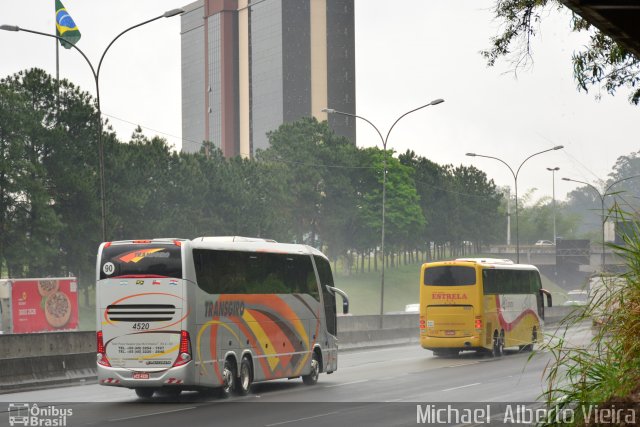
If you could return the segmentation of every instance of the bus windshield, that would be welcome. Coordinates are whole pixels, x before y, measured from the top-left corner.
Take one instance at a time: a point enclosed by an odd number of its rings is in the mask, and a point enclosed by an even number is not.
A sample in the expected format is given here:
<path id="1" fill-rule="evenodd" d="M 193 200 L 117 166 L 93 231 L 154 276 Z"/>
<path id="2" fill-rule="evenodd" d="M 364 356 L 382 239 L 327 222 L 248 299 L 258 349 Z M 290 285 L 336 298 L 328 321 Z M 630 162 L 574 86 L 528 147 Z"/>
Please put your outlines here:
<path id="1" fill-rule="evenodd" d="M 105 279 L 126 276 L 157 276 L 177 278 L 182 278 L 182 270 L 181 247 L 174 244 L 154 244 L 120 244 L 108 246 L 103 249 L 100 265 L 100 280 Z"/>
<path id="2" fill-rule="evenodd" d="M 437 266 L 437 267 L 426 268 L 424 275 L 424 284 L 434 286 L 461 286 L 474 285 L 476 282 L 476 272 L 474 267 L 460 266 Z"/>

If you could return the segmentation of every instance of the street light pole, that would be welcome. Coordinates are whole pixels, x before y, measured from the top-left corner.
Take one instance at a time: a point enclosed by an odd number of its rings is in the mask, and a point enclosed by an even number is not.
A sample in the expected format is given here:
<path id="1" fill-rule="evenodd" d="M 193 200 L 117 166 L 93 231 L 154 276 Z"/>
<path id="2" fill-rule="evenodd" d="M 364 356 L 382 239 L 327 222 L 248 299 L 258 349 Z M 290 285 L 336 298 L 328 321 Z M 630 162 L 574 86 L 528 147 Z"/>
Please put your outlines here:
<path id="1" fill-rule="evenodd" d="M 552 148 L 535 153 L 526 158 L 519 166 L 516 172 L 503 160 L 499 158 L 491 156 L 484 155 L 473 153 L 466 153 L 467 156 L 474 157 L 482 157 L 496 160 L 502 163 L 507 166 L 512 175 L 514 179 L 515 193 L 515 205 L 516 227 L 516 262 L 519 263 L 519 257 L 520 253 L 519 246 L 519 230 L 518 207 L 518 190 L 517 181 L 519 173 L 523 165 L 530 159 L 535 156 L 551 151 L 558 150 L 564 148 L 561 144 Z"/>
<path id="2" fill-rule="evenodd" d="M 94 80 L 96 92 L 96 105 L 98 113 L 97 139 L 98 147 L 99 173 L 100 193 L 101 215 L 101 223 L 102 241 L 107 241 L 106 206 L 105 164 L 104 157 L 104 146 L 102 136 L 102 127 L 99 84 L 99 76 L 102 63 L 107 52 L 116 40 L 129 31 L 136 28 L 164 17 L 172 17 L 183 13 L 184 9 L 173 9 L 156 17 L 130 27 L 121 32 L 111 41 L 102 54 L 96 69 L 83 51 L 74 44 L 69 45 L 78 51 L 82 56 L 90 67 Z M 19 32 L 20 31 L 53 38 L 64 41 L 63 37 L 55 35 L 11 25 L 0 25 L 0 30 Z"/>
<path id="3" fill-rule="evenodd" d="M 604 192 L 600 192 L 595 186 L 587 182 L 564 177 L 563 176 L 562 180 L 567 181 L 574 182 L 586 185 L 595 191 L 599 197 L 601 201 L 601 208 L 602 230 L 602 243 L 601 264 L 601 268 L 603 273 L 606 267 L 605 258 L 605 227 L 606 221 L 604 204 L 606 196 L 611 195 L 608 192 L 613 186 L 621 182 L 635 178 L 640 177 L 640 175 L 637 175 L 625 178 L 624 178 L 614 182 L 607 186 Z"/>
<path id="4" fill-rule="evenodd" d="M 381 140 L 383 149 L 383 174 L 382 197 L 382 215 L 381 238 L 381 255 L 382 259 L 381 276 L 380 309 L 380 326 L 382 329 L 383 323 L 384 306 L 385 264 L 385 219 L 386 197 L 386 185 L 387 163 L 386 157 L 387 155 L 387 144 L 391 132 L 397 123 L 403 118 L 410 114 L 429 106 L 436 105 L 444 102 L 444 99 L 435 99 L 429 103 L 408 111 L 397 118 L 388 131 L 386 137 L 383 138 L 382 134 L 378 128 L 369 120 L 364 117 L 354 114 L 344 112 L 329 108 L 326 108 L 321 111 L 331 114 L 337 114 L 357 118 L 363 120 L 373 127 L 378 134 Z"/>
<path id="5" fill-rule="evenodd" d="M 547 170 L 552 172 L 552 196 L 553 218 L 553 242 L 555 246 L 556 244 L 557 237 L 556 226 L 556 212 L 555 189 L 555 172 L 559 170 L 561 168 L 557 167 L 553 167 L 555 168 L 547 168 Z"/>

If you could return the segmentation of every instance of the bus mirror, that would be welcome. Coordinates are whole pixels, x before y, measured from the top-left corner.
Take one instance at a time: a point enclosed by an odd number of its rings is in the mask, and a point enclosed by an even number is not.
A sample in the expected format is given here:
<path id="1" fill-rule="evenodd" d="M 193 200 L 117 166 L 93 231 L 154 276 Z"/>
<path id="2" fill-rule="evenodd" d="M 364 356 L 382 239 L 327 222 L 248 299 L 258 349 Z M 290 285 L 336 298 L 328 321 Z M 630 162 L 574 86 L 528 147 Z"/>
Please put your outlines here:
<path id="1" fill-rule="evenodd" d="M 333 294 L 338 294 L 342 297 L 343 301 L 343 314 L 346 314 L 345 315 L 349 313 L 349 302 L 348 295 L 343 291 L 337 288 L 327 285 L 325 285 L 328 291 Z"/>
<path id="2" fill-rule="evenodd" d="M 550 292 L 545 289 L 540 289 L 540 293 L 546 295 L 547 301 L 547 305 L 548 307 L 552 307 L 552 297 L 551 292 Z"/>

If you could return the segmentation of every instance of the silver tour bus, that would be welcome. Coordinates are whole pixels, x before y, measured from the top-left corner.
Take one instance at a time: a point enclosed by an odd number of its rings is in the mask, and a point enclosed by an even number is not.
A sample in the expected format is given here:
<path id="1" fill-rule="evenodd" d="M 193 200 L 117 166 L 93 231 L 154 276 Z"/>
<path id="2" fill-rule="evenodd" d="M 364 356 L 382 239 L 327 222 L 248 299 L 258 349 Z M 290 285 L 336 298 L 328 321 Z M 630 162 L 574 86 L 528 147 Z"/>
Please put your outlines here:
<path id="1" fill-rule="evenodd" d="M 177 395 L 183 390 L 219 389 L 223 396 L 233 392 L 241 395 L 248 393 L 254 381 L 301 377 L 305 384 L 315 384 L 321 371 L 330 374 L 337 369 L 337 338 L 336 293 L 343 298 L 343 311 L 348 313 L 348 300 L 345 293 L 335 288 L 329 261 L 320 251 L 306 245 L 277 243 L 271 240 L 237 237 L 201 237 L 193 240 L 178 239 L 128 240 L 101 243 L 98 251 L 96 282 L 97 334 L 97 370 L 100 385 L 133 388 L 139 397 L 150 398 L 156 390 Z"/>

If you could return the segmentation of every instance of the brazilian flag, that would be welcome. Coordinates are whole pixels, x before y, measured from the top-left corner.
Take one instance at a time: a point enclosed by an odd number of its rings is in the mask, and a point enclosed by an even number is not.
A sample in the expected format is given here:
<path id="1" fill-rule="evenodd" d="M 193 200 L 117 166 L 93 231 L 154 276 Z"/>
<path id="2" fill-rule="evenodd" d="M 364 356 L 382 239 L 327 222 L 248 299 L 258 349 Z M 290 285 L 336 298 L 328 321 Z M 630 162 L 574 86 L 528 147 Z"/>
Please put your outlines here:
<path id="1" fill-rule="evenodd" d="M 67 49 L 72 48 L 72 45 L 75 45 L 81 37 L 81 34 L 72 18 L 63 5 L 60 0 L 55 0 L 56 20 L 56 35 L 65 40 L 60 40 L 61 45 Z"/>

